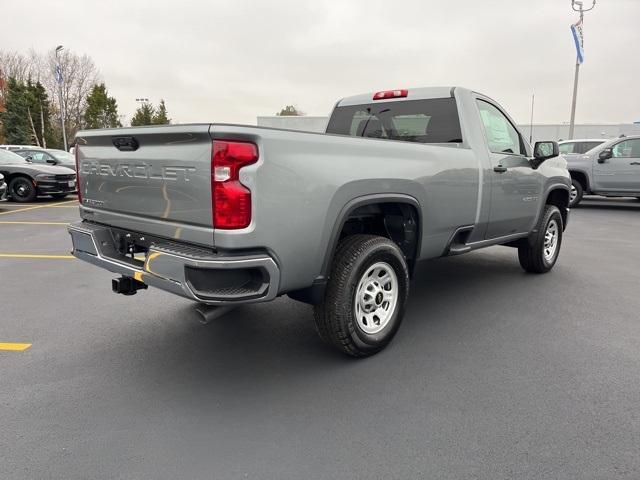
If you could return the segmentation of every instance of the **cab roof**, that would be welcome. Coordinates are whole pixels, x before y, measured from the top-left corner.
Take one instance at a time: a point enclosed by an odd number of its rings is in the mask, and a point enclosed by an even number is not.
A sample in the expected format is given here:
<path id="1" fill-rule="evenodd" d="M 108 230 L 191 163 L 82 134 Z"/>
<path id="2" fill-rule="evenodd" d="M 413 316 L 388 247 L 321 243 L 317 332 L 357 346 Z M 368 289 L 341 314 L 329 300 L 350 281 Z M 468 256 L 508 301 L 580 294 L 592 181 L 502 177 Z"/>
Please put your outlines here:
<path id="1" fill-rule="evenodd" d="M 453 98 L 454 90 L 463 88 L 452 86 L 441 86 L 439 87 L 430 87 L 408 88 L 406 97 L 398 98 L 388 98 L 375 100 L 376 103 L 381 102 L 415 100 L 419 100 L 441 98 Z M 335 106 L 348 106 L 374 103 L 373 97 L 378 92 L 371 92 L 343 98 Z"/>

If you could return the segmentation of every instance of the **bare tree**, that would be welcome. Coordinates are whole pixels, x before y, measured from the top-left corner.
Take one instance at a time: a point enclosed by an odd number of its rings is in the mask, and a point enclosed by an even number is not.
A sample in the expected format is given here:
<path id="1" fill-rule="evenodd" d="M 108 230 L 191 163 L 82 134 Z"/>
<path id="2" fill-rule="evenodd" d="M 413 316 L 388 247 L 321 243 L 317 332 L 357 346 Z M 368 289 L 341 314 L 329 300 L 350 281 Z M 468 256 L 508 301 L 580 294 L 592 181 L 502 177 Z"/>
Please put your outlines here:
<path id="1" fill-rule="evenodd" d="M 48 96 L 51 101 L 52 123 L 53 127 L 58 129 L 60 124 L 60 114 L 58 98 L 58 92 L 59 86 L 55 77 L 55 69 L 57 62 L 54 48 L 45 54 L 40 54 L 34 50 L 30 50 L 27 54 L 16 52 L 6 52 L 0 51 L 0 112 L 6 98 L 9 77 L 14 78 L 18 81 L 23 83 L 30 79 L 34 82 L 40 81 L 45 88 Z M 62 100 L 65 110 L 65 122 L 67 138 L 73 138 L 76 132 L 84 126 L 84 115 L 86 108 L 86 99 L 95 84 L 100 82 L 99 72 L 92 59 L 86 55 L 80 55 L 65 49 L 60 52 L 58 58 L 63 79 L 62 88 Z"/>
<path id="2" fill-rule="evenodd" d="M 14 78 L 19 81 L 22 82 L 26 81 L 31 71 L 31 64 L 28 57 L 18 52 L 8 52 L 0 51 L 0 111 L 2 110 L 6 99 L 9 78 Z"/>
<path id="3" fill-rule="evenodd" d="M 95 84 L 100 82 L 99 72 L 92 59 L 86 55 L 81 56 L 71 51 L 63 50 L 58 56 L 63 80 L 62 87 L 62 98 L 66 116 L 66 122 L 67 137 L 72 138 L 78 130 L 84 126 L 84 113 L 86 109 L 86 99 Z M 49 98 L 58 99 L 58 85 L 55 78 L 56 57 L 55 50 L 50 50 L 42 62 L 45 67 L 40 80 L 48 91 Z M 56 109 L 55 114 L 59 123 L 60 112 Z M 56 107 L 58 102 L 52 102 Z"/>

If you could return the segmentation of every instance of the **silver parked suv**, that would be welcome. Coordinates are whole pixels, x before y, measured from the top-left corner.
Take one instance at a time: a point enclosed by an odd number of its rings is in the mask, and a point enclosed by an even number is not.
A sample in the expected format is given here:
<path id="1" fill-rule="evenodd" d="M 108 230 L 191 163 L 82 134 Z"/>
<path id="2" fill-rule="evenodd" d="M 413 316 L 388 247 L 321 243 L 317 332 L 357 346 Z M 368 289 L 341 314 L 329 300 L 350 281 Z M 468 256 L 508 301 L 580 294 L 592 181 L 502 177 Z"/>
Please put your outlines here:
<path id="1" fill-rule="evenodd" d="M 640 135 L 612 139 L 581 155 L 567 155 L 566 158 L 572 181 L 570 200 L 570 207 L 578 205 L 584 194 L 595 194 L 610 197 L 636 197 L 640 199 Z"/>

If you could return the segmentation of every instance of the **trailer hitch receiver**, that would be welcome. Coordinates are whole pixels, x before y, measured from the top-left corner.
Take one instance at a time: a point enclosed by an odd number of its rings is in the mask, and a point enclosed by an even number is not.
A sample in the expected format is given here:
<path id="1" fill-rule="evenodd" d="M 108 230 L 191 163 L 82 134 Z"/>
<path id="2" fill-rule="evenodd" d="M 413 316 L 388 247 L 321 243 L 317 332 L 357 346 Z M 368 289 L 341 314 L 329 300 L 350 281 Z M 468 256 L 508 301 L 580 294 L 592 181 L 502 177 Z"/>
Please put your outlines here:
<path id="1" fill-rule="evenodd" d="M 112 280 L 112 291 L 116 293 L 130 296 L 136 294 L 138 290 L 143 289 L 147 289 L 148 287 L 146 284 L 131 277 L 124 276 Z"/>

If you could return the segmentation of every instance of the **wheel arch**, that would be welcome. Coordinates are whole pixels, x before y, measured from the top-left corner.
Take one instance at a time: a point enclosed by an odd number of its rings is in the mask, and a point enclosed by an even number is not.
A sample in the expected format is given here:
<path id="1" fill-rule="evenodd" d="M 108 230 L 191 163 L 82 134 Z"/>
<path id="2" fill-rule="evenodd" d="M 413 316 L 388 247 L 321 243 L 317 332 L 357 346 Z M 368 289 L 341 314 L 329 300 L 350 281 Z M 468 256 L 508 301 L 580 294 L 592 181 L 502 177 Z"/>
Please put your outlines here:
<path id="1" fill-rule="evenodd" d="M 7 185 L 14 179 L 20 177 L 26 178 L 35 184 L 35 179 L 30 175 L 26 173 L 22 172 L 16 172 L 12 173 L 4 174 L 5 178 L 5 182 Z"/>
<path id="2" fill-rule="evenodd" d="M 321 269 L 312 286 L 304 289 L 288 292 L 289 296 L 297 300 L 313 304 L 319 303 L 324 295 L 324 289 L 329 276 L 332 261 L 340 241 L 344 237 L 343 232 L 350 219 L 365 209 L 371 209 L 371 214 L 377 208 L 381 209 L 381 214 L 397 208 L 402 214 L 403 218 L 411 223 L 415 222 L 414 228 L 411 232 L 416 236 L 407 244 L 399 246 L 406 256 L 406 248 L 413 248 L 411 256 L 407 260 L 410 270 L 413 271 L 413 266 L 419 257 L 422 240 L 423 222 L 421 205 L 417 199 L 410 195 L 398 193 L 384 193 L 356 197 L 347 202 L 340 210 L 334 221 L 329 238 L 325 248 Z M 395 241 L 393 233 L 387 233 L 385 237 Z M 399 227 L 397 223 L 391 226 L 387 224 L 384 225 L 391 229 Z M 411 212 L 407 218 L 405 212 Z"/>
<path id="3" fill-rule="evenodd" d="M 550 186 L 546 193 L 544 201 L 541 210 L 538 215 L 542 215 L 543 212 L 546 205 L 555 205 L 560 211 L 563 222 L 563 230 L 565 229 L 568 221 L 570 191 L 570 187 L 564 184 L 555 184 Z"/>
<path id="4" fill-rule="evenodd" d="M 416 229 L 415 249 L 413 259 L 419 258 L 422 238 L 423 223 L 421 206 L 416 198 L 405 194 L 388 194 L 374 194 L 355 198 L 350 201 L 343 207 L 335 221 L 327 247 L 325 252 L 321 274 L 324 278 L 328 274 L 333 257 L 341 237 L 344 228 L 348 221 L 359 209 L 379 205 L 387 205 L 402 204 L 411 207 L 415 215 Z"/>
<path id="5" fill-rule="evenodd" d="M 571 178 L 577 180 L 582 186 L 585 193 L 590 192 L 590 183 L 588 174 L 583 171 L 573 169 L 569 171 Z"/>

